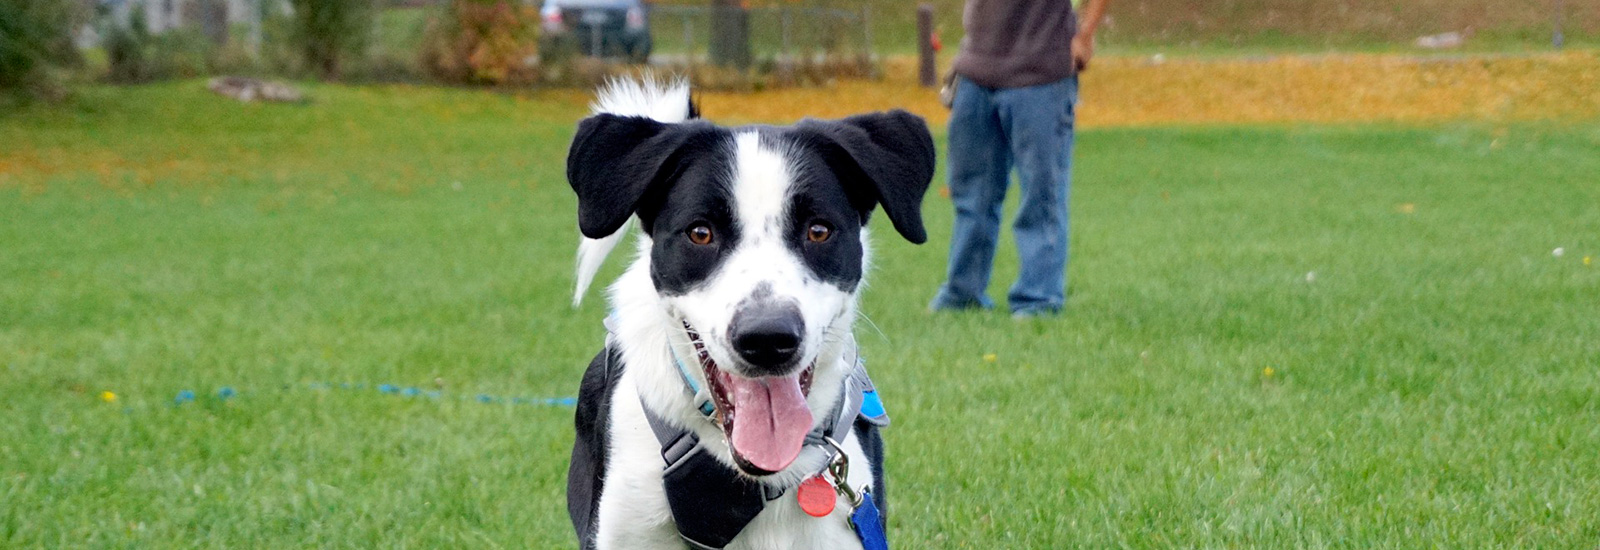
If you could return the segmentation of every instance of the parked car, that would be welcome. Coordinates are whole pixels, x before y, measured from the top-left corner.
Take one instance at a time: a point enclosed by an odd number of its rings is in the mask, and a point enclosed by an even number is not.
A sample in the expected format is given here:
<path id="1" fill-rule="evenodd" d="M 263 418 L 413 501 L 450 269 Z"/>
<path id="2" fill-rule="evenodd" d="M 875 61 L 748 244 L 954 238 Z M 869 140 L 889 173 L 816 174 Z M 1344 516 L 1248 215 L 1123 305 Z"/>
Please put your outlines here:
<path id="1" fill-rule="evenodd" d="M 635 63 L 646 63 L 652 48 L 648 10 L 641 0 L 546 0 L 541 9 L 541 51 L 552 52 L 574 50 L 593 57 L 621 57 Z"/>

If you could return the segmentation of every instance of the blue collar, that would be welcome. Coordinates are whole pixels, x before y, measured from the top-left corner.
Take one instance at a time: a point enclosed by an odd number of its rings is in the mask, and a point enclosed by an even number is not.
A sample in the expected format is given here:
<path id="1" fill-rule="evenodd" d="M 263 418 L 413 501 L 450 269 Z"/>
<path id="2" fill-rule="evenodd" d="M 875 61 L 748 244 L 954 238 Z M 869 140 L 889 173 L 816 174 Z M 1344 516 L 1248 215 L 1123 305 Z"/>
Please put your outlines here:
<path id="1" fill-rule="evenodd" d="M 697 410 L 705 417 L 712 417 L 715 413 L 715 406 L 709 392 L 699 385 L 677 353 L 669 348 L 671 354 L 681 378 L 695 401 Z"/>

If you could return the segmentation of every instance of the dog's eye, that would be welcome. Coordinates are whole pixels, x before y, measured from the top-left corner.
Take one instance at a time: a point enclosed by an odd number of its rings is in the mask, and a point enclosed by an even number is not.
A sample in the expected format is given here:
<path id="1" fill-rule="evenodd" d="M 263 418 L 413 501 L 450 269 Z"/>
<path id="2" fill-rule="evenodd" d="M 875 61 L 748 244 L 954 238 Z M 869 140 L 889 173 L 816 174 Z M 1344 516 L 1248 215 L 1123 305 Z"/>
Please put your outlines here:
<path id="1" fill-rule="evenodd" d="M 826 224 L 821 222 L 813 222 L 809 227 L 807 231 L 807 236 L 808 240 L 815 243 L 819 243 L 827 241 L 832 235 L 832 228 Z"/>
<path id="2" fill-rule="evenodd" d="M 690 241 L 697 245 L 709 245 L 713 240 L 713 233 L 710 227 L 703 223 L 698 223 L 688 228 L 686 233 Z"/>

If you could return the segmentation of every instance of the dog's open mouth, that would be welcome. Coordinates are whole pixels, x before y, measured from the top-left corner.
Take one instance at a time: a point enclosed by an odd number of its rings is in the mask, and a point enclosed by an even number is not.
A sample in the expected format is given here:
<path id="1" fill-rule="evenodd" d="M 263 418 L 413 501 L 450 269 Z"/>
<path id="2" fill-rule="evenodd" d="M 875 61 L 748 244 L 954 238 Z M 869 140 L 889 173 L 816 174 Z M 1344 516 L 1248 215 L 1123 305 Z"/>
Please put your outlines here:
<path id="1" fill-rule="evenodd" d="M 810 364 L 800 371 L 786 376 L 747 378 L 725 372 L 716 365 L 696 331 L 685 322 L 684 326 L 694 346 L 713 398 L 719 423 L 727 438 L 736 464 L 750 475 L 769 475 L 783 470 L 797 458 L 812 427 L 814 419 L 806 403 L 812 383 L 815 364 Z"/>

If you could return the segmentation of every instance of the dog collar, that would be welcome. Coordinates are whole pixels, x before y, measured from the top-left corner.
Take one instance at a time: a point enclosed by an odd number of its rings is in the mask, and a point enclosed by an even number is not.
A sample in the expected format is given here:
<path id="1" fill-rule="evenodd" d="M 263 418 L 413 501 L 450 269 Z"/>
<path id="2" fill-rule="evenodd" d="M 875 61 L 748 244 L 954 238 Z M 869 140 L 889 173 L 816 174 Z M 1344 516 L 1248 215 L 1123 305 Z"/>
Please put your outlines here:
<path id="1" fill-rule="evenodd" d="M 675 349 L 669 345 L 669 351 L 680 375 L 694 401 L 696 410 L 708 419 L 713 419 L 715 412 L 715 405 L 709 390 L 697 383 L 691 374 L 686 363 L 681 359 Z M 696 352 L 702 360 L 707 353 L 693 328 L 689 326 L 687 322 L 683 322 L 684 329 L 689 333 Z"/>
<path id="2" fill-rule="evenodd" d="M 694 403 L 694 407 L 704 418 L 713 419 L 715 412 L 715 407 L 713 399 L 709 391 L 698 383 L 689 370 L 688 366 L 679 356 L 673 346 L 669 345 L 668 350 L 679 375 Z M 604 319 L 603 323 L 609 334 L 615 335 L 617 323 L 614 311 Z M 697 353 L 705 353 L 696 343 Z M 685 330 L 692 330 L 685 324 Z"/>

